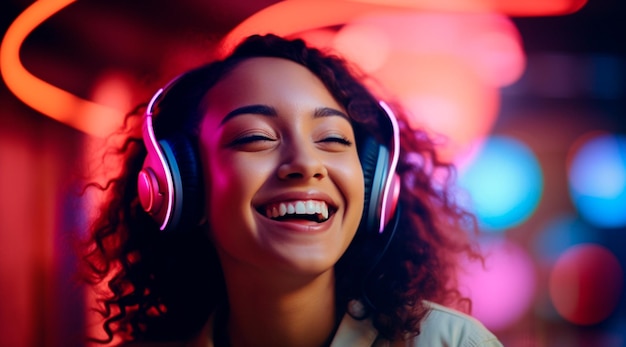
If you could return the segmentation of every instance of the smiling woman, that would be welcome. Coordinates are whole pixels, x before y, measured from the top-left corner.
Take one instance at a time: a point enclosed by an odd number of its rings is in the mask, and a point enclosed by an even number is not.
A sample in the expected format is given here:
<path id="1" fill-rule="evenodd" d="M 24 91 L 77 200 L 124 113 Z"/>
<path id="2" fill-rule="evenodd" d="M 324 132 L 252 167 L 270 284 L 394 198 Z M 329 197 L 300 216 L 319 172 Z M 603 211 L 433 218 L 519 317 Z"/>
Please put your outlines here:
<path id="1" fill-rule="evenodd" d="M 223 268 L 248 262 L 247 270 L 257 272 L 260 265 L 276 270 L 282 267 L 288 274 L 293 266 L 297 271 L 319 274 L 330 270 L 344 252 L 354 236 L 363 211 L 364 188 L 363 175 L 356 148 L 354 131 L 342 106 L 337 102 L 319 79 L 303 66 L 285 59 L 261 57 L 248 59 L 240 63 L 207 93 L 205 115 L 200 126 L 199 146 L 205 172 L 210 172 L 211 180 L 206 184 L 207 214 L 213 236 Z M 314 211 L 316 204 L 327 211 L 328 217 L 321 222 L 311 221 L 306 212 L 306 204 Z M 275 209 L 279 218 L 266 218 L 267 209 Z M 241 110 L 245 110 L 236 117 L 228 110 Z M 248 107 L 262 102 L 267 106 Z M 227 283 L 230 271 L 225 271 Z M 227 113 L 231 118 L 221 116 Z"/>
<path id="2" fill-rule="evenodd" d="M 344 61 L 305 46 L 303 42 L 269 35 L 246 38 L 229 56 L 179 76 L 155 95 L 143 112 L 128 117 L 143 117 L 143 139 L 131 136 L 118 151 L 126 156 L 123 173 L 104 188 L 109 196 L 93 226 L 85 258 L 87 281 L 108 285 L 101 297 L 105 343 L 120 339 L 130 345 L 213 346 L 385 346 L 396 343 L 413 346 L 501 346 L 497 339 L 472 317 L 444 306 L 468 307 L 456 288 L 457 259 L 461 253 L 478 259 L 466 229 L 474 230 L 474 218 L 450 200 L 448 183 L 442 185 L 440 173 L 452 168 L 437 159 L 433 143 L 423 131 L 412 129 L 384 103 L 379 103 Z"/>

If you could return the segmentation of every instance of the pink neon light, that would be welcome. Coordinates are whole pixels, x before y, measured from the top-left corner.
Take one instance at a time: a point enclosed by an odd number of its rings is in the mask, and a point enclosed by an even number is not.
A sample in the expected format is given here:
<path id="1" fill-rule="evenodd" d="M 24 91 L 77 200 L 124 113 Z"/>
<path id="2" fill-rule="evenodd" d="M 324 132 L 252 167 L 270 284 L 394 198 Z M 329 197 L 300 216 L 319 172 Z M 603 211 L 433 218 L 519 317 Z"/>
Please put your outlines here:
<path id="1" fill-rule="evenodd" d="M 147 106 L 146 111 L 146 115 L 148 116 L 152 116 L 153 112 L 153 108 L 156 102 L 156 100 L 160 98 L 164 91 L 164 88 L 160 88 L 152 97 Z"/>
<path id="2" fill-rule="evenodd" d="M 386 214 L 388 199 L 389 192 L 393 178 L 395 174 L 396 169 L 399 158 L 400 138 L 399 132 L 399 128 L 396 117 L 392 110 L 390 108 L 384 101 L 380 101 L 379 104 L 384 109 L 388 116 L 390 120 L 392 125 L 393 135 L 393 141 L 392 156 L 390 168 L 386 180 L 386 182 L 383 194 L 383 204 L 381 214 L 381 222 L 379 228 L 379 233 L 382 233 L 385 226 L 383 222 L 386 220 Z"/>

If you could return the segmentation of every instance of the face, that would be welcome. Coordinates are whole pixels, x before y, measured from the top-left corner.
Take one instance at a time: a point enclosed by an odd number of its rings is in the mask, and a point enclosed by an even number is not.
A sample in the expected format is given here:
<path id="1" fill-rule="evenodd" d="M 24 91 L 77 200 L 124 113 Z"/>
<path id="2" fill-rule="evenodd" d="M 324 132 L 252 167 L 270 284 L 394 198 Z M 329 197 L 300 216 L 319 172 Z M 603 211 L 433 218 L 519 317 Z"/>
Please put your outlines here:
<path id="1" fill-rule="evenodd" d="M 254 269 L 312 274 L 330 271 L 353 239 L 362 214 L 364 195 L 363 173 L 356 150 L 354 132 L 345 111 L 315 75 L 299 64 L 279 58 L 252 58 L 241 63 L 206 94 L 206 112 L 200 127 L 200 151 L 206 177 L 207 214 L 212 236 L 225 271 L 234 264 Z"/>

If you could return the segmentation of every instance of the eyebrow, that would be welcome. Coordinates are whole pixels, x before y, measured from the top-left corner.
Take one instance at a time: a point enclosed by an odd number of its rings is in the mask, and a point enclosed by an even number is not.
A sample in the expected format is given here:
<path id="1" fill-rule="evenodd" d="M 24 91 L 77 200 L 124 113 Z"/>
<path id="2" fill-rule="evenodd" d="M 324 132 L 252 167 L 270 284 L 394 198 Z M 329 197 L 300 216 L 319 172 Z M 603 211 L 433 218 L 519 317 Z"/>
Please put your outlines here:
<path id="1" fill-rule="evenodd" d="M 267 116 L 272 117 L 277 117 L 277 111 L 273 107 L 266 105 L 256 104 L 254 105 L 249 105 L 237 108 L 229 112 L 222 120 L 219 124 L 224 124 L 229 120 L 239 115 L 246 114 L 255 114 Z"/>
<path id="2" fill-rule="evenodd" d="M 233 110 L 228 113 L 222 120 L 219 124 L 223 124 L 231 119 L 237 116 L 245 114 L 254 114 L 266 116 L 271 117 L 275 117 L 279 114 L 274 107 L 266 105 L 258 104 L 254 104 L 240 107 Z M 345 113 L 339 110 L 333 108 L 327 107 L 320 107 L 315 109 L 313 117 L 316 118 L 320 118 L 332 116 L 339 116 L 349 121 L 351 120 Z"/>
<path id="3" fill-rule="evenodd" d="M 320 108 L 316 108 L 314 114 L 314 118 L 328 117 L 331 116 L 339 116 L 346 119 L 346 120 L 350 122 L 350 118 L 343 112 L 339 110 L 332 108 L 326 107 L 322 107 Z"/>

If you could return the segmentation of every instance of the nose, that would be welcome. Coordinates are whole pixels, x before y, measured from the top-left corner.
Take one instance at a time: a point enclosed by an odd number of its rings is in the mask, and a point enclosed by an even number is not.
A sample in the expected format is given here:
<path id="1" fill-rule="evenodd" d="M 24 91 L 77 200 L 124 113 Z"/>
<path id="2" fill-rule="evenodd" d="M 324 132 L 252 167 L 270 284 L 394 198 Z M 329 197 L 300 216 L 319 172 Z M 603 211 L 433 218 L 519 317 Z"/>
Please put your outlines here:
<path id="1" fill-rule="evenodd" d="M 278 176 L 281 180 L 298 179 L 303 180 L 312 179 L 322 179 L 328 175 L 327 169 L 319 153 L 316 153 L 316 149 L 311 146 L 300 143 L 298 144 L 294 144 L 284 150 L 284 158 L 278 169 Z"/>

